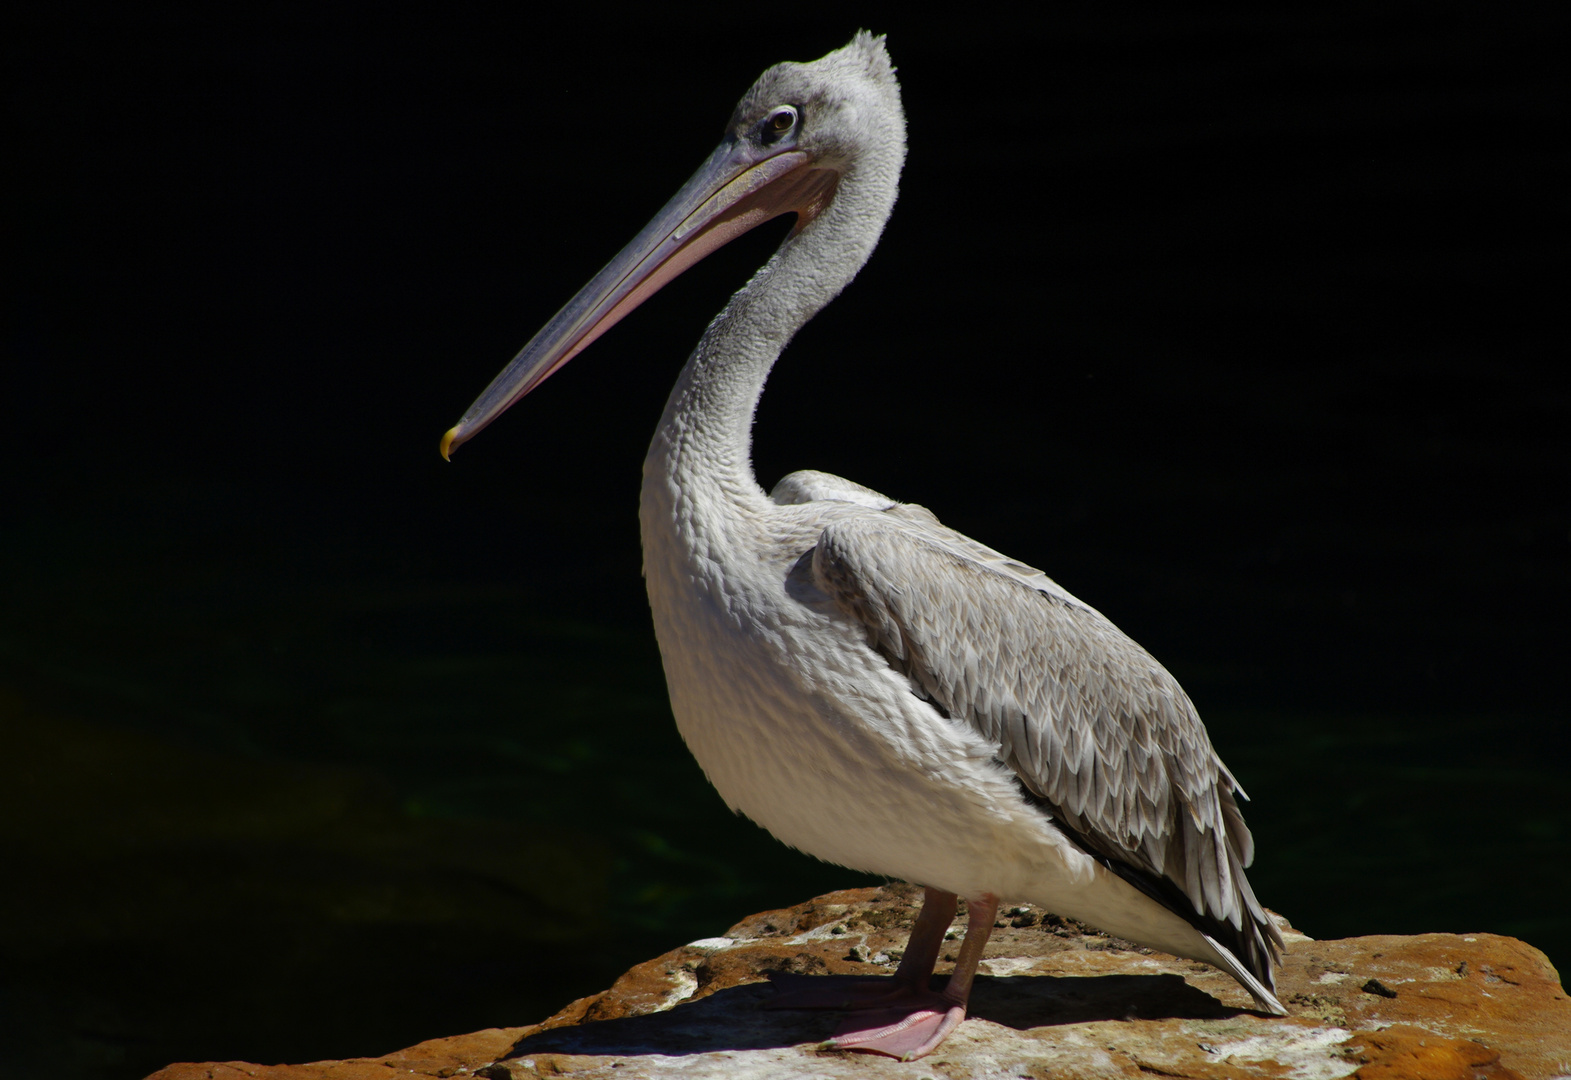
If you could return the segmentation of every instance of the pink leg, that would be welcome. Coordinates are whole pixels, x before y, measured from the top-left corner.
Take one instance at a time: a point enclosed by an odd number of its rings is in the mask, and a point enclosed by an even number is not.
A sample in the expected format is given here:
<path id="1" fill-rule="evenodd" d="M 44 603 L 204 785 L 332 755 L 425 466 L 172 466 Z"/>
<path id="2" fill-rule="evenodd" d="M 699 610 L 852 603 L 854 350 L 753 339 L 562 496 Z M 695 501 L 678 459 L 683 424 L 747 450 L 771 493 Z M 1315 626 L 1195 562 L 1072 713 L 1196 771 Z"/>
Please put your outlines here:
<path id="1" fill-rule="evenodd" d="M 968 902 L 968 928 L 952 975 L 942 994 L 923 989 L 911 992 L 909 999 L 874 1013 L 851 1016 L 829 1043 L 836 1048 L 885 1054 L 904 1060 L 915 1060 L 933 1051 L 963 1021 L 974 977 L 996 917 L 998 898 L 989 893 Z"/>
<path id="2" fill-rule="evenodd" d="M 928 887 L 924 891 L 924 903 L 908 940 L 906 950 L 894 977 L 920 989 L 925 989 L 933 972 L 943 940 L 954 918 L 957 908 L 956 894 Z"/>
<path id="3" fill-rule="evenodd" d="M 769 976 L 778 993 L 765 1007 L 777 1009 L 852 1009 L 885 1008 L 926 993 L 942 942 L 954 917 L 958 900 L 954 894 L 927 887 L 923 905 L 909 938 L 904 956 L 894 976 L 800 976 L 777 974 Z"/>

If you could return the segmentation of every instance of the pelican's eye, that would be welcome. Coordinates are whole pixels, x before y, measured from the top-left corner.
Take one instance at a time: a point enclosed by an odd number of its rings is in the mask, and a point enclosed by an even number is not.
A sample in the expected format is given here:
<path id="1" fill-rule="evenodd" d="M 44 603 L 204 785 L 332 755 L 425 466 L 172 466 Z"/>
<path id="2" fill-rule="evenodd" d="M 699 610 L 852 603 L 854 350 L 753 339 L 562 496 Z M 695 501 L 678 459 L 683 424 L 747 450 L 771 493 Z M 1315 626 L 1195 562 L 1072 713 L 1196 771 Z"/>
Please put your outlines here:
<path id="1" fill-rule="evenodd" d="M 766 142 L 774 142 L 794 130 L 798 121 L 798 114 L 796 109 L 790 106 L 782 106 L 775 109 L 764 121 L 762 127 L 762 136 Z"/>

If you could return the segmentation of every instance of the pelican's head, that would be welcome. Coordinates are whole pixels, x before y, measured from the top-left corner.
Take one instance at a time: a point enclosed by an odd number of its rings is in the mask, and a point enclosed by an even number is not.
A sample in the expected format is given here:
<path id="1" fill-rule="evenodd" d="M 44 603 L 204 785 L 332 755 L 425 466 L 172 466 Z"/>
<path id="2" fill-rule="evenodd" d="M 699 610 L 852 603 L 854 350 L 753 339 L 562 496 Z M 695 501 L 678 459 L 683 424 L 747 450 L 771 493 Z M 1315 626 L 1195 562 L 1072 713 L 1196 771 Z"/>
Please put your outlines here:
<path id="1" fill-rule="evenodd" d="M 798 215 L 792 238 L 806 230 L 831 206 L 841 183 L 852 179 L 888 196 L 874 199 L 874 211 L 887 218 L 904 155 L 904 123 L 895 75 L 882 39 L 863 31 L 846 46 L 810 63 L 781 63 L 767 70 L 736 106 L 722 143 L 656 217 L 518 353 L 441 441 L 444 458 L 560 368 L 661 287 L 726 242 L 775 217 L 789 213 Z"/>
<path id="2" fill-rule="evenodd" d="M 863 32 L 858 33 L 848 45 L 810 63 L 780 63 L 765 71 L 738 104 L 728 125 L 727 139 L 794 150 L 811 155 L 817 167 L 839 171 L 854 169 L 880 157 L 893 157 L 893 166 L 897 171 L 904 157 L 904 123 L 896 77 L 882 37 Z"/>

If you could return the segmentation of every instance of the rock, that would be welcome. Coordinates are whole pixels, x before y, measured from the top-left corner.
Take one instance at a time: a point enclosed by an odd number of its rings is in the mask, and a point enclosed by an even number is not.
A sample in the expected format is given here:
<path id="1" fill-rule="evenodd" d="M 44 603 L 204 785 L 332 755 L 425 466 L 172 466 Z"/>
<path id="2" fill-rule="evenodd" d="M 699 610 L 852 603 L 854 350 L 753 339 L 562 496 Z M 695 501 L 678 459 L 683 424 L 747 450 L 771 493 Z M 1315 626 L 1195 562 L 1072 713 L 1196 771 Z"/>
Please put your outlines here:
<path id="1" fill-rule="evenodd" d="M 1251 1010 L 1249 996 L 1228 977 L 1204 965 L 1158 954 L 1031 908 L 1015 907 L 991 939 L 972 998 L 972 1016 L 936 1053 L 916 1064 L 820 1049 L 839 1021 L 836 1013 L 768 1010 L 767 973 L 852 974 L 892 971 L 915 914 L 918 892 L 907 885 L 831 893 L 792 908 L 753 915 L 719 937 L 694 942 L 630 969 L 607 991 L 575 1001 L 542 1023 L 430 1041 L 382 1058 L 278 1067 L 230 1063 L 172 1064 L 148 1080 L 387 1080 L 402 1075 L 510 1080 L 567 1075 L 587 1080 L 623 1080 L 674 1075 L 696 1078 L 1052 1077 L 1058 1079 L 1128 1077 L 1414 1080 L 1547 1080 L 1571 1076 L 1571 1002 L 1544 954 L 1516 939 L 1487 934 L 1434 934 L 1313 941 L 1280 920 L 1288 948 L 1277 991 L 1293 1015 L 1273 1018 Z"/>

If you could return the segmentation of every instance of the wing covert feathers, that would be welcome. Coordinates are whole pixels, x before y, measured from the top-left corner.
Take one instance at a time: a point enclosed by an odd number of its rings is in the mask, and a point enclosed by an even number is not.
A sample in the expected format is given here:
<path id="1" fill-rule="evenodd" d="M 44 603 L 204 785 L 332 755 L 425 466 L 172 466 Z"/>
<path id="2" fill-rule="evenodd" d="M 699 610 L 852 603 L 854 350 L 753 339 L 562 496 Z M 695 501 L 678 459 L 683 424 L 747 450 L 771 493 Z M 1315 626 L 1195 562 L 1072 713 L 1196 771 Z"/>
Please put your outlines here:
<path id="1" fill-rule="evenodd" d="M 1239 980 L 1267 1005 L 1282 1008 L 1269 993 L 1282 935 L 1258 903 L 1243 872 L 1253 858 L 1253 842 L 1234 797 L 1243 791 L 1217 756 L 1193 704 L 1166 669 L 1102 615 L 1077 600 L 1045 576 L 943 526 L 922 507 L 896 503 L 887 510 L 843 516 L 824 530 L 810 558 L 815 583 L 866 630 L 871 645 L 911 680 L 914 690 L 955 721 L 968 723 L 1000 746 L 1000 759 L 1015 772 L 1027 798 L 1047 812 L 1075 843 L 1148 895 L 1181 915 L 1238 959 L 1251 978 Z"/>

